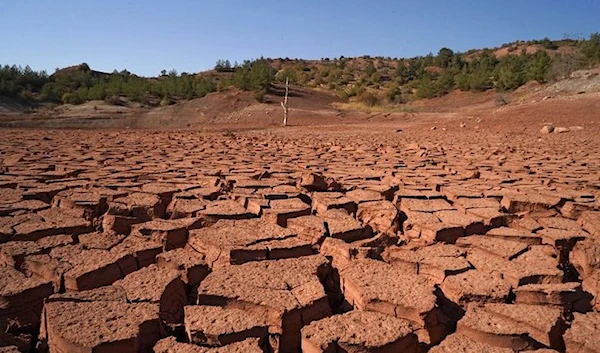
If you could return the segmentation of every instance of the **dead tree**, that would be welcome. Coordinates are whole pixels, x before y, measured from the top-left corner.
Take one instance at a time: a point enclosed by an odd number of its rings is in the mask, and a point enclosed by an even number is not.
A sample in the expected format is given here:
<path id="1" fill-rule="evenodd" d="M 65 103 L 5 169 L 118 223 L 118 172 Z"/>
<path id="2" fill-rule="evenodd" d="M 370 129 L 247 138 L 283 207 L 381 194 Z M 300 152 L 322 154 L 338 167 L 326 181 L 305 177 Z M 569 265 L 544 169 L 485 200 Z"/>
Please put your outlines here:
<path id="1" fill-rule="evenodd" d="M 284 99 L 281 103 L 283 110 L 284 115 L 283 120 L 283 126 L 287 126 L 287 121 L 289 109 L 288 104 L 289 83 L 289 78 L 286 78 L 285 93 Z"/>

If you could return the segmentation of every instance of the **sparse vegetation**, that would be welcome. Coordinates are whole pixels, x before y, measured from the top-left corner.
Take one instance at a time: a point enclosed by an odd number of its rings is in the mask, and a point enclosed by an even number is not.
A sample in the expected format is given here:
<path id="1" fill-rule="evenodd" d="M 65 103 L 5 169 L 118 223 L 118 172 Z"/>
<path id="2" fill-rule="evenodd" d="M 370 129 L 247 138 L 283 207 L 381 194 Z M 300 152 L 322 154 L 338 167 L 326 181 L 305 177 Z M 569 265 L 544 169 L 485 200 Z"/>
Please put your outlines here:
<path id="1" fill-rule="evenodd" d="M 28 65 L 24 68 L 15 65 L 11 66 L 7 65 L 4 66 L 0 65 L 0 96 L 4 96 L 16 98 L 28 99 L 34 94 L 40 92 L 48 80 L 48 74 L 44 71 L 39 72 L 32 70 Z"/>
<path id="2" fill-rule="evenodd" d="M 365 91 L 357 97 L 359 102 L 364 104 L 369 107 L 373 107 L 379 103 L 379 99 L 373 92 L 369 91 Z"/>
<path id="3" fill-rule="evenodd" d="M 78 104 L 92 100 L 110 100 L 120 97 L 146 104 L 158 104 L 202 97 L 209 93 L 231 87 L 254 92 L 256 100 L 263 101 L 273 82 L 284 82 L 334 91 L 342 100 L 372 106 L 384 104 L 391 105 L 403 104 L 412 100 L 440 96 L 457 89 L 465 91 L 483 91 L 494 88 L 500 92 L 511 91 L 532 80 L 543 83 L 569 75 L 572 71 L 600 64 L 600 33 L 594 33 L 586 40 L 567 40 L 553 41 L 547 38 L 528 42 L 520 41 L 503 45 L 504 54 L 500 55 L 490 49 L 474 50 L 463 53 L 457 53 L 448 48 L 441 48 L 437 54 L 405 59 L 397 59 L 365 56 L 357 58 L 324 59 L 319 61 L 262 58 L 238 64 L 225 59 L 217 61 L 213 73 L 190 74 L 164 69 L 157 78 L 140 77 L 125 70 L 106 73 L 91 70 L 87 64 L 57 70 L 52 75 L 26 67 L 0 65 L 0 95 L 28 101 L 35 101 Z M 568 50 L 557 50 L 568 46 Z"/>
<path id="4" fill-rule="evenodd" d="M 229 60 L 218 60 L 214 68 L 216 72 L 233 72 L 237 66 L 237 63 L 234 67 Z"/>
<path id="5" fill-rule="evenodd" d="M 600 33 L 594 33 L 590 36 L 589 40 L 581 42 L 581 51 L 584 58 L 586 64 L 591 65 L 600 63 Z"/>
<path id="6" fill-rule="evenodd" d="M 275 78 L 275 73 L 273 68 L 269 64 L 267 60 L 261 58 L 254 61 L 247 61 L 235 71 L 233 79 L 233 85 L 240 89 L 249 91 L 252 90 L 254 91 L 267 90 Z"/>

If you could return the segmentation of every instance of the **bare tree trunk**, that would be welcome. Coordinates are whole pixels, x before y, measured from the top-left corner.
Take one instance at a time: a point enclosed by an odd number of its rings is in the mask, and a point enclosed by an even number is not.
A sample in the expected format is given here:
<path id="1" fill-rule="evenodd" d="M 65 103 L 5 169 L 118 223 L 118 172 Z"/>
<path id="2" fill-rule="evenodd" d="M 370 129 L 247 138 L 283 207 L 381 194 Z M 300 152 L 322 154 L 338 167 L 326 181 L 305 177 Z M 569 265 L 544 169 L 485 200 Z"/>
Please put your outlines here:
<path id="1" fill-rule="evenodd" d="M 288 103 L 289 83 L 289 78 L 286 78 L 285 95 L 284 100 L 281 104 L 284 114 L 283 122 L 283 126 L 287 126 L 287 121 L 289 109 L 288 107 Z"/>

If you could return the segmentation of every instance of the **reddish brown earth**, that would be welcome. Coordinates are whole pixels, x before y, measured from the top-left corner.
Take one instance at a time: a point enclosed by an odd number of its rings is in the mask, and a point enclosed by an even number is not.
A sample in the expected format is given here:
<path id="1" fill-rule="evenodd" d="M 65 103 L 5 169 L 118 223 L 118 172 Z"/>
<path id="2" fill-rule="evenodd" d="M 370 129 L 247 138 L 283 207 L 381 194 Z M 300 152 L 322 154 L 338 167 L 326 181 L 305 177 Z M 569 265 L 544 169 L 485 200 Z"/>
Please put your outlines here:
<path id="1" fill-rule="evenodd" d="M 498 107 L 475 100 L 456 111 L 438 104 L 438 112 L 381 114 L 339 113 L 328 107 L 294 119 L 291 126 L 229 132 L 96 129 L 92 130 L 3 129 L 0 137 L 0 352 L 338 352 L 600 352 L 596 335 L 600 329 L 600 102 L 597 92 Z M 256 125 L 243 119 L 235 123 L 218 125 L 219 130 L 269 126 L 268 118 Z M 566 133 L 541 134 L 540 129 L 546 121 L 558 127 L 583 126 Z"/>

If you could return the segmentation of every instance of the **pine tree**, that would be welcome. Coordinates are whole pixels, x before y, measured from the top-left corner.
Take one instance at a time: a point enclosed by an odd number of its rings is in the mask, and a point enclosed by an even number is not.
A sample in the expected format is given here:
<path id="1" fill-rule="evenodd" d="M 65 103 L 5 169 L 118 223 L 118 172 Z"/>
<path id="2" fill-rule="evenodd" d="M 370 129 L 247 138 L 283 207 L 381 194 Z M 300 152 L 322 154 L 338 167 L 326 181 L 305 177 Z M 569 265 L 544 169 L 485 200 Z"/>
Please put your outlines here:
<path id="1" fill-rule="evenodd" d="M 532 56 L 532 57 L 527 70 L 527 78 L 530 80 L 534 80 L 543 83 L 547 81 L 548 75 L 550 69 L 552 64 L 552 60 L 546 51 L 539 51 Z"/>

